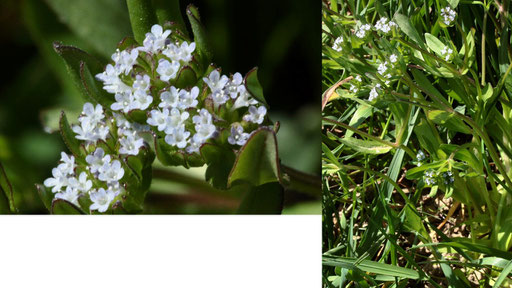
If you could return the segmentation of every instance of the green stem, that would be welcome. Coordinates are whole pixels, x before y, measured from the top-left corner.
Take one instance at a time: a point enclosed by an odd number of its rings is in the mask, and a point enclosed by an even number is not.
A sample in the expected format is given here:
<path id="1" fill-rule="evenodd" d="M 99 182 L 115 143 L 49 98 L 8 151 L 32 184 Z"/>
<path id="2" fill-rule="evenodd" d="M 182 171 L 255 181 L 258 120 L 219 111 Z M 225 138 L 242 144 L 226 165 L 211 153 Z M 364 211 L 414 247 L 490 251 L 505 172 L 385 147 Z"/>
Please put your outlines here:
<path id="1" fill-rule="evenodd" d="M 281 169 L 284 174 L 284 178 L 288 180 L 285 184 L 285 188 L 299 192 L 301 192 L 315 196 L 320 196 L 322 183 L 320 177 L 302 172 L 288 166 L 281 164 Z"/>

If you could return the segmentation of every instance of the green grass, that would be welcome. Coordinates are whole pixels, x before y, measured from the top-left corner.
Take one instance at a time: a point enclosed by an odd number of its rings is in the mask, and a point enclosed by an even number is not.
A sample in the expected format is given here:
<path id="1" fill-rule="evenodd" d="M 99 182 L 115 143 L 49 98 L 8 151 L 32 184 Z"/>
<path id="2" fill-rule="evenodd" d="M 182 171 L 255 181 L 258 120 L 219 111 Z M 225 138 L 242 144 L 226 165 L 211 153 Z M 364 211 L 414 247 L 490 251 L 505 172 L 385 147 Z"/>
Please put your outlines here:
<path id="1" fill-rule="evenodd" d="M 512 202 L 512 88 L 510 34 L 512 20 L 509 1 L 360 1 L 325 2 L 323 8 L 323 96 L 323 147 L 324 202 L 323 217 L 323 271 L 324 287 L 507 287 L 511 284 L 512 213 L 509 208 Z M 379 31 L 374 27 L 383 16 L 397 24 Z M 444 19 L 440 10 L 449 6 L 457 13 L 454 19 Z M 373 26 L 363 37 L 358 31 L 365 23 Z M 426 159 L 417 158 L 421 150 Z M 334 44 L 341 35 L 343 42 Z"/>

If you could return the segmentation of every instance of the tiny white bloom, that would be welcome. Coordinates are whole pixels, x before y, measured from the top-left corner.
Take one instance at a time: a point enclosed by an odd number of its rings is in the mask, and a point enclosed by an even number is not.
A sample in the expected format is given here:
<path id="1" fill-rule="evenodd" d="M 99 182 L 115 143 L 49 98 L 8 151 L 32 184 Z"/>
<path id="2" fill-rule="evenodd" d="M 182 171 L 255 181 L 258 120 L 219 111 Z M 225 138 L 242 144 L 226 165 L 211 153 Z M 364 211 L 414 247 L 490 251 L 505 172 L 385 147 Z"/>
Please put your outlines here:
<path id="1" fill-rule="evenodd" d="M 105 71 L 101 73 L 96 75 L 96 78 L 104 83 L 103 89 L 112 94 L 125 92 L 131 90 L 131 87 L 125 84 L 119 77 L 119 71 L 115 67 L 110 64 L 109 63 L 106 67 Z"/>
<path id="2" fill-rule="evenodd" d="M 103 167 L 105 163 L 110 163 L 111 158 L 110 155 L 105 155 L 105 153 L 103 149 L 99 147 L 93 152 L 95 153 L 88 155 L 87 155 L 85 160 L 89 165 L 89 169 L 91 173 L 95 173 L 100 171 L 99 170 Z"/>
<path id="3" fill-rule="evenodd" d="M 384 76 L 384 74 L 387 70 L 387 61 L 386 61 L 382 63 L 378 66 L 378 73 Z"/>
<path id="4" fill-rule="evenodd" d="M 88 121 L 93 125 L 95 125 L 104 119 L 105 115 L 103 113 L 103 107 L 99 104 L 97 104 L 95 108 L 91 103 L 88 102 L 84 104 L 83 109 L 82 115 L 78 118 L 80 122 L 84 121 Z"/>
<path id="5" fill-rule="evenodd" d="M 193 117 L 192 119 L 194 124 L 212 124 L 212 116 L 206 109 L 202 108 L 202 109 L 198 111 L 198 115 L 194 116 Z"/>
<path id="6" fill-rule="evenodd" d="M 238 96 L 242 88 L 245 90 L 245 86 L 243 84 L 243 78 L 241 74 L 237 72 L 233 75 L 232 80 L 229 81 L 224 88 L 233 100 L 234 99 Z"/>
<path id="7" fill-rule="evenodd" d="M 156 110 L 152 110 L 150 113 L 150 117 L 148 117 L 147 122 L 148 124 L 152 126 L 156 126 L 158 131 L 162 131 L 166 129 L 167 125 L 167 123 L 166 119 L 169 115 L 169 110 L 167 109 L 163 109 L 163 111 Z"/>
<path id="8" fill-rule="evenodd" d="M 216 126 L 212 124 L 200 123 L 199 123 L 195 125 L 196 134 L 193 136 L 199 141 L 204 143 L 207 140 L 213 136 L 216 130 Z"/>
<path id="9" fill-rule="evenodd" d="M 193 42 L 189 44 L 189 43 L 185 41 L 183 42 L 182 42 L 180 46 L 177 46 L 173 44 L 168 45 L 162 52 L 162 53 L 173 61 L 179 62 L 182 61 L 186 63 L 190 62 L 192 59 L 192 54 L 196 48 L 196 44 Z"/>
<path id="10" fill-rule="evenodd" d="M 267 110 L 265 106 L 255 107 L 257 106 L 250 106 L 248 110 L 249 114 L 244 115 L 243 120 L 248 121 L 246 122 L 251 122 L 255 123 L 260 124 L 264 121 L 264 118 L 267 112 Z"/>
<path id="11" fill-rule="evenodd" d="M 390 59 L 390 62 L 393 63 L 397 62 L 398 58 L 397 55 L 393 54 L 392 54 L 389 59 Z"/>
<path id="12" fill-rule="evenodd" d="M 171 108 L 178 107 L 180 98 L 180 89 L 178 89 L 173 86 L 171 86 L 169 91 L 166 91 L 162 92 L 160 96 L 161 102 L 158 107 L 165 108 Z"/>
<path id="13" fill-rule="evenodd" d="M 447 47 L 449 46 L 445 46 L 441 52 L 442 56 L 445 56 L 445 61 L 449 61 L 450 57 L 451 59 L 451 55 L 453 52 L 453 50 L 449 48 Z"/>
<path id="14" fill-rule="evenodd" d="M 78 197 L 79 195 L 77 190 L 70 187 L 67 187 L 65 191 L 64 192 L 60 192 L 56 194 L 55 195 L 55 199 L 62 199 L 72 203 L 78 206 L 79 205 L 78 201 Z"/>
<path id="15" fill-rule="evenodd" d="M 152 26 L 151 31 L 150 33 L 146 33 L 145 38 L 143 42 L 143 47 L 140 48 L 141 50 L 154 53 L 160 50 L 165 47 L 165 42 L 167 38 L 171 32 L 170 30 L 165 30 L 164 32 L 162 26 L 156 24 Z"/>
<path id="16" fill-rule="evenodd" d="M 108 210 L 110 204 L 116 196 L 114 191 L 110 190 L 111 189 L 106 190 L 103 188 L 99 188 L 98 190 L 93 192 L 90 194 L 90 198 L 93 203 L 90 207 L 90 210 L 97 210 L 102 213 Z"/>
<path id="17" fill-rule="evenodd" d="M 185 130 L 185 125 L 181 125 L 180 127 L 174 129 L 171 134 L 166 135 L 165 140 L 165 142 L 169 144 L 169 145 L 176 146 L 181 149 L 185 148 L 187 145 L 187 140 L 190 135 L 190 132 Z"/>
<path id="18" fill-rule="evenodd" d="M 118 48 L 111 58 L 115 62 L 115 66 L 116 70 L 120 73 L 124 73 L 126 76 L 132 69 L 134 64 L 138 63 L 137 62 L 138 55 L 139 51 L 138 49 L 134 49 L 130 52 L 126 51 L 127 50 L 121 51 L 120 52 Z"/>
<path id="19" fill-rule="evenodd" d="M 190 141 L 188 146 L 186 148 L 186 152 L 190 154 L 194 153 L 198 153 L 203 142 L 202 142 L 194 135 Z"/>
<path id="20" fill-rule="evenodd" d="M 353 93 L 357 93 L 358 92 L 358 88 L 352 84 L 351 85 L 349 90 Z"/>
<path id="21" fill-rule="evenodd" d="M 180 66 L 179 62 L 173 61 L 172 63 L 167 60 L 163 59 L 159 59 L 158 66 L 156 70 L 159 75 L 160 75 L 160 79 L 163 81 L 168 81 L 175 78 L 180 67 Z"/>
<path id="22" fill-rule="evenodd" d="M 152 102 L 153 101 L 153 97 L 149 95 L 145 92 L 141 90 L 137 90 L 134 94 L 133 96 L 134 100 L 132 103 L 132 109 L 137 109 L 144 110 L 148 108 Z"/>
<path id="23" fill-rule="evenodd" d="M 367 32 L 371 29 L 371 25 L 367 24 L 363 24 L 365 25 L 361 25 L 355 32 L 356 37 L 361 38 L 361 39 L 365 37 Z"/>
<path id="24" fill-rule="evenodd" d="M 134 99 L 134 97 L 132 93 L 118 93 L 116 94 L 115 95 L 115 100 L 117 101 L 112 104 L 111 105 L 111 109 L 115 111 L 119 111 L 120 110 L 124 112 L 124 113 L 128 113 L 132 108 Z"/>
<path id="25" fill-rule="evenodd" d="M 181 112 L 180 111 L 180 110 L 176 108 L 172 108 L 169 114 L 166 118 L 166 125 L 165 134 L 169 134 L 173 133 L 174 129 L 176 129 L 180 127 L 189 117 L 189 113 L 185 111 Z"/>
<path id="26" fill-rule="evenodd" d="M 121 146 L 119 150 L 120 155 L 121 154 L 130 155 L 138 155 L 140 148 L 144 146 L 144 141 L 143 139 L 132 134 L 133 135 L 126 135 L 123 137 L 119 138 L 119 142 Z"/>
<path id="27" fill-rule="evenodd" d="M 216 107 L 225 103 L 229 100 L 229 95 L 223 90 L 217 90 L 213 92 L 212 93 L 212 99 Z"/>
<path id="28" fill-rule="evenodd" d="M 198 102 L 197 98 L 199 94 L 199 88 L 194 86 L 191 90 L 192 91 L 187 91 L 184 89 L 180 90 L 179 95 L 180 98 L 179 101 L 178 107 L 181 109 L 193 108 L 197 106 Z"/>
<path id="29" fill-rule="evenodd" d="M 69 186 L 76 190 L 80 192 L 88 192 L 92 187 L 92 181 L 87 179 L 87 173 L 82 171 L 80 175 L 79 175 L 78 179 L 74 177 L 73 178 L 69 178 Z"/>
<path id="30" fill-rule="evenodd" d="M 139 90 L 146 92 L 149 90 L 150 86 L 150 78 L 148 75 L 144 74 L 145 75 L 136 75 L 136 77 L 133 83 L 132 87 L 134 92 L 138 91 Z"/>
<path id="31" fill-rule="evenodd" d="M 241 146 L 245 145 L 245 144 L 250 136 L 250 134 L 248 133 L 244 133 L 243 127 L 238 123 L 233 123 L 231 126 L 231 133 L 229 137 L 228 138 L 228 142 L 233 145 L 237 145 Z"/>
<path id="32" fill-rule="evenodd" d="M 343 36 L 338 36 L 340 37 L 336 38 L 332 47 L 335 51 L 340 52 L 341 52 L 342 48 L 342 46 L 341 46 L 344 41 L 344 40 Z"/>
<path id="33" fill-rule="evenodd" d="M 371 89 L 370 94 L 368 100 L 368 101 L 372 101 L 378 97 L 379 95 L 377 91 L 377 89 L 380 89 L 380 84 L 377 84 L 376 86 Z"/>
<path id="34" fill-rule="evenodd" d="M 56 168 L 52 168 L 52 175 L 53 177 L 48 178 L 44 181 L 44 185 L 49 188 L 52 187 L 52 192 L 58 192 L 60 191 L 62 187 L 64 187 L 68 185 L 68 178 L 66 174 L 61 171 L 61 169 Z"/>
<path id="35" fill-rule="evenodd" d="M 441 16 L 443 17 L 443 21 L 445 25 L 450 25 L 454 21 L 456 16 L 456 12 L 450 7 L 446 7 L 441 9 Z"/>
<path id="36" fill-rule="evenodd" d="M 218 70 L 214 70 L 209 74 L 208 78 L 204 77 L 203 79 L 204 81 L 208 86 L 212 92 L 218 91 L 223 89 L 228 82 L 229 81 L 228 77 L 224 75 L 220 76 L 220 74 Z"/>
<path id="37" fill-rule="evenodd" d="M 119 160 L 115 160 L 110 163 L 105 163 L 103 167 L 99 170 L 99 174 L 98 179 L 105 182 L 110 183 L 118 181 L 124 176 L 124 170 L 121 166 L 121 164 Z"/>
<path id="38" fill-rule="evenodd" d="M 69 175 L 74 173 L 75 165 L 75 159 L 73 155 L 69 156 L 66 153 L 62 152 L 61 153 L 61 158 L 60 160 L 62 163 L 58 165 L 58 169 L 59 169 L 65 174 Z"/>
<path id="39" fill-rule="evenodd" d="M 237 109 L 241 107 L 247 107 L 251 105 L 255 105 L 259 103 L 258 102 L 257 100 L 251 97 L 250 93 L 247 92 L 245 87 L 243 86 L 239 86 L 239 95 L 236 99 L 231 109 L 233 110 Z"/>

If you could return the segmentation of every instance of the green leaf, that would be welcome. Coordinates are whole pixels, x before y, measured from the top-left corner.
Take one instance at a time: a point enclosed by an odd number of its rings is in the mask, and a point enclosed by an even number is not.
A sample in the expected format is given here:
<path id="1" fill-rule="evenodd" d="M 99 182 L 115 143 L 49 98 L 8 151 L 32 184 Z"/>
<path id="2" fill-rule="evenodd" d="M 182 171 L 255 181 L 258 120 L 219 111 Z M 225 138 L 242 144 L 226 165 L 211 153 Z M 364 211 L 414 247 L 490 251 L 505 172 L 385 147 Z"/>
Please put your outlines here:
<path id="1" fill-rule="evenodd" d="M 353 270 L 357 268 L 365 272 L 377 274 L 378 275 L 391 276 L 409 279 L 418 279 L 421 277 L 417 271 L 407 268 L 392 265 L 368 260 L 361 260 L 356 258 L 338 257 L 323 256 L 322 260 L 322 264 L 326 266 L 330 266 L 339 267 L 345 268 L 349 270 Z"/>
<path id="2" fill-rule="evenodd" d="M 12 186 L 9 180 L 8 179 L 4 169 L 1 163 L 0 164 L 0 214 L 9 214 L 15 211 L 14 200 L 14 194 Z"/>
<path id="3" fill-rule="evenodd" d="M 180 0 L 153 0 L 153 3 L 158 20 L 159 24 L 163 26 L 165 22 L 169 21 L 174 22 L 177 28 L 183 33 L 187 34 L 186 27 L 182 15 L 180 7 Z"/>
<path id="4" fill-rule="evenodd" d="M 79 140 L 75 138 L 75 134 L 72 130 L 68 122 L 64 111 L 62 111 L 60 121 L 60 133 L 62 137 L 64 142 L 70 151 L 75 157 L 79 162 L 81 159 L 82 163 L 86 155 L 85 151 L 81 148 Z"/>
<path id="5" fill-rule="evenodd" d="M 464 121 L 457 117 L 455 114 L 440 110 L 427 110 L 427 116 L 430 120 L 439 125 L 445 126 L 450 130 L 467 134 L 472 134 L 472 130 L 466 125 L 465 125 Z"/>
<path id="6" fill-rule="evenodd" d="M 142 45 L 145 38 L 145 34 L 150 32 L 153 25 L 158 23 L 156 13 L 153 7 L 151 0 L 126 0 L 127 5 L 130 18 L 131 25 L 134 37 L 137 42 Z"/>
<path id="7" fill-rule="evenodd" d="M 200 152 L 206 163 L 208 167 L 207 168 L 205 174 L 206 181 L 210 183 L 214 187 L 220 189 L 227 189 L 228 185 L 228 179 L 230 172 L 233 167 L 235 160 L 235 155 L 232 150 L 217 145 L 206 143 L 201 147 Z"/>
<path id="8" fill-rule="evenodd" d="M 414 179 L 418 179 L 422 177 L 425 170 L 432 169 L 436 169 L 442 166 L 446 161 L 447 160 L 440 160 L 431 163 L 420 165 L 422 166 L 415 167 L 411 169 L 406 172 L 406 178 L 410 180 Z"/>
<path id="9" fill-rule="evenodd" d="M 131 35 L 129 20 L 126 10 L 126 6 L 120 1 L 88 0 L 76 0 L 72 1 L 66 0 L 48 0 L 46 1 L 59 17 L 60 21 L 64 23 L 76 34 L 107 59 L 114 52 L 118 41 L 124 37 Z"/>
<path id="10" fill-rule="evenodd" d="M 421 47 L 421 48 L 426 49 L 426 48 L 423 41 L 417 31 L 412 25 L 409 18 L 410 17 L 397 13 L 394 15 L 395 21 L 403 32 L 412 40 Z"/>
<path id="11" fill-rule="evenodd" d="M 405 227 L 411 231 L 423 237 L 422 241 L 426 241 L 430 242 L 431 240 L 429 235 L 424 225 L 423 224 L 422 219 L 418 214 L 417 209 L 409 203 L 410 204 L 406 204 L 405 211 Z"/>
<path id="12" fill-rule="evenodd" d="M 40 184 L 36 184 L 36 186 L 39 196 L 41 199 L 44 205 L 48 210 L 49 211 L 51 211 L 52 207 L 52 202 L 54 198 L 54 194 L 49 191 L 47 191 L 45 186 Z"/>
<path id="13" fill-rule="evenodd" d="M 442 102 L 448 106 L 452 106 L 450 104 L 444 97 L 432 84 L 428 79 L 423 73 L 416 69 L 412 69 L 411 71 L 413 75 L 413 76 L 421 90 L 427 92 L 431 98 L 435 98 L 432 100 L 436 100 Z"/>
<path id="14" fill-rule="evenodd" d="M 268 106 L 267 102 L 265 100 L 263 93 L 263 88 L 262 88 L 257 76 L 257 72 L 258 68 L 256 67 L 255 67 L 246 74 L 244 81 L 246 89 L 255 99 L 266 106 Z"/>
<path id="15" fill-rule="evenodd" d="M 232 186 L 233 183 L 237 181 L 245 181 L 255 186 L 259 186 L 271 182 L 276 182 L 281 180 L 280 169 L 276 137 L 274 131 L 264 128 L 260 128 L 259 130 L 255 131 L 244 146 L 240 150 L 237 156 L 234 166 L 230 173 L 228 180 L 228 187 Z"/>
<path id="16" fill-rule="evenodd" d="M 92 74 L 94 75 L 103 71 L 103 66 L 101 62 L 93 56 L 85 52 L 78 48 L 71 46 L 67 46 L 57 42 L 54 42 L 53 45 L 55 51 L 63 58 L 66 65 L 68 71 L 75 85 L 82 94 L 85 99 L 90 99 L 95 100 L 94 98 L 90 98 L 90 96 L 83 84 L 82 79 L 80 75 L 81 67 L 82 62 L 87 64 L 87 67 Z"/>
<path id="17" fill-rule="evenodd" d="M 194 41 L 196 44 L 197 50 L 201 60 L 202 67 L 207 67 L 211 62 L 213 58 L 213 54 L 212 54 L 208 38 L 204 28 L 200 21 L 200 18 L 198 10 L 194 5 L 191 4 L 187 6 L 186 12 L 194 35 Z"/>
<path id="18" fill-rule="evenodd" d="M 442 51 L 445 47 L 446 45 L 441 42 L 438 38 L 433 35 L 429 33 L 425 33 L 425 39 L 428 47 L 437 54 L 442 56 Z"/>
<path id="19" fill-rule="evenodd" d="M 389 146 L 373 140 L 365 140 L 357 139 L 352 137 L 339 138 L 340 142 L 348 146 L 356 151 L 367 154 L 384 154 L 390 151 L 393 147 Z"/>
<path id="20" fill-rule="evenodd" d="M 422 148 L 426 149 L 430 155 L 436 155 L 438 149 L 440 144 L 440 137 L 436 129 L 430 125 L 428 121 L 424 118 L 421 118 L 420 122 L 414 127 L 414 131 L 420 143 Z"/>
<path id="21" fill-rule="evenodd" d="M 62 214 L 66 215 L 71 214 L 85 214 L 85 212 L 75 205 L 65 200 L 61 199 L 54 199 L 52 203 L 51 210 L 51 214 Z"/>
<path id="22" fill-rule="evenodd" d="M 85 92 L 89 98 L 94 100 L 94 102 L 101 104 L 103 107 L 110 108 L 111 104 L 114 103 L 114 99 L 113 95 L 106 92 L 102 87 L 98 87 L 99 82 L 95 78 L 91 73 L 86 63 L 81 61 L 80 64 L 80 79 Z"/>
<path id="23" fill-rule="evenodd" d="M 186 67 L 182 67 L 178 73 L 175 81 L 176 81 L 174 86 L 181 89 L 186 88 L 190 88 L 194 86 L 197 82 L 197 77 L 195 71 L 189 66 L 184 66 Z"/>
<path id="24" fill-rule="evenodd" d="M 238 209 L 237 214 L 281 214 L 282 209 L 283 207 L 284 191 L 283 187 L 277 182 L 272 182 L 257 186 L 251 186 L 246 193 Z"/>
<path id="25" fill-rule="evenodd" d="M 497 288 L 502 286 L 501 285 L 505 279 L 507 279 L 510 272 L 511 274 L 512 270 L 512 259 L 508 264 L 503 270 L 500 274 L 498 278 L 495 283 L 494 282 L 493 288 Z"/>

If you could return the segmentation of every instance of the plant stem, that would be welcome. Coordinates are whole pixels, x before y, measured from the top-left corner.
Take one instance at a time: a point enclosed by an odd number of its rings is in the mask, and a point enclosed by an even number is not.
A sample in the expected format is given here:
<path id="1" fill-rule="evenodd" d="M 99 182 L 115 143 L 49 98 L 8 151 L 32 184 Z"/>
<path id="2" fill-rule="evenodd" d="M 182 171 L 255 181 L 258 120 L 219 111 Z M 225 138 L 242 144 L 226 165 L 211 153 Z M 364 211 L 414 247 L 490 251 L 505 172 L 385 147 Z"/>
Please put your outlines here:
<path id="1" fill-rule="evenodd" d="M 321 196 L 321 177 L 313 175 L 302 172 L 288 166 L 281 164 L 281 169 L 284 174 L 284 178 L 289 181 L 284 185 L 288 189 L 294 190 L 298 192 L 301 192 L 315 196 Z"/>

